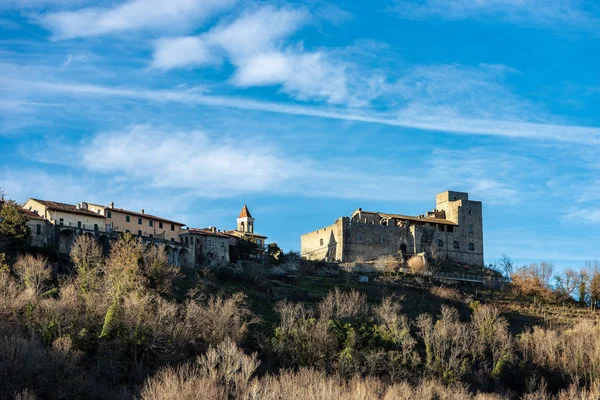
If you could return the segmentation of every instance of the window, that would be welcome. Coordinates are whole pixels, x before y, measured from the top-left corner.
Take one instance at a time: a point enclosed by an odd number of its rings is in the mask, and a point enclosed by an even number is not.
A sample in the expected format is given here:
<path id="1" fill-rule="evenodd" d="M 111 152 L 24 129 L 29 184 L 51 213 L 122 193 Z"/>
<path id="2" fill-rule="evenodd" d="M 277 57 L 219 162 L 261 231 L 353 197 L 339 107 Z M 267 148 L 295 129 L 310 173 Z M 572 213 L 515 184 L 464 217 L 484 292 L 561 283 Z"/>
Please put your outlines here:
<path id="1" fill-rule="evenodd" d="M 384 237 L 381 238 L 381 243 L 384 244 L 386 243 L 386 238 Z"/>
<path id="2" fill-rule="evenodd" d="M 59 220 L 59 225 L 62 225 L 60 226 L 64 225 L 64 220 L 65 219 L 61 218 Z"/>
<path id="3" fill-rule="evenodd" d="M 443 240 L 439 239 L 437 241 L 437 245 L 440 249 L 441 248 L 445 245 L 444 244 Z"/>
<path id="4" fill-rule="evenodd" d="M 99 228 L 98 224 L 94 224 L 94 230 L 97 231 L 99 230 Z"/>
<path id="5" fill-rule="evenodd" d="M 438 224 L 438 227 L 439 231 L 444 232 L 445 230 L 445 228 L 443 224 Z"/>
<path id="6" fill-rule="evenodd" d="M 469 234 L 473 234 L 473 225 L 469 225 L 468 228 L 468 232 Z"/>
<path id="7" fill-rule="evenodd" d="M 141 225 L 142 225 L 142 218 L 140 217 L 138 217 L 138 224 Z"/>
<path id="8" fill-rule="evenodd" d="M 37 235 L 41 235 L 41 226 L 42 225 L 38 224 L 36 226 L 36 233 Z"/>
<path id="9" fill-rule="evenodd" d="M 107 218 L 112 218 L 112 216 L 111 211 L 107 211 Z"/>
<path id="10" fill-rule="evenodd" d="M 188 244 L 189 244 L 189 240 L 187 236 L 185 238 L 185 243 Z"/>
<path id="11" fill-rule="evenodd" d="M 357 241 L 361 241 L 362 240 L 362 236 L 363 235 L 359 234 L 357 236 Z"/>
<path id="12" fill-rule="evenodd" d="M 130 233 L 130 230 L 126 229 L 125 233 L 126 231 L 126 233 Z"/>
<path id="13" fill-rule="evenodd" d="M 447 228 L 447 232 L 453 232 L 453 228 L 455 228 L 451 225 L 450 224 Z"/>
<path id="14" fill-rule="evenodd" d="M 174 238 L 171 238 L 170 240 L 173 245 L 175 241 Z"/>
<path id="15" fill-rule="evenodd" d="M 175 228 L 174 224 L 171 224 L 171 231 L 174 231 L 175 229 Z"/>
<path id="16" fill-rule="evenodd" d="M 82 226 L 81 221 L 78 221 L 77 223 L 78 229 L 81 229 Z"/>
<path id="17" fill-rule="evenodd" d="M 225 247 L 224 244 L 224 242 L 221 242 L 220 245 L 221 247 Z"/>
<path id="18" fill-rule="evenodd" d="M 183 245 L 184 240 L 182 236 L 180 239 L 180 241 Z"/>
<path id="19" fill-rule="evenodd" d="M 196 239 L 196 244 L 200 244 L 200 239 Z"/>
<path id="20" fill-rule="evenodd" d="M 468 212 L 470 216 L 471 215 L 473 214 L 473 210 L 469 210 Z"/>
<path id="21" fill-rule="evenodd" d="M 142 236 L 142 230 L 138 230 L 138 236 Z"/>
<path id="22" fill-rule="evenodd" d="M 149 226 L 152 227 L 153 227 L 153 221 L 151 220 L 149 220 Z"/>
<path id="23" fill-rule="evenodd" d="M 323 239 L 320 239 L 320 246 L 323 246 L 324 244 L 324 243 Z"/>
<path id="24" fill-rule="evenodd" d="M 475 249 L 474 243 L 469 243 L 469 250 L 474 251 Z"/>
<path id="25" fill-rule="evenodd" d="M 459 243 L 458 241 L 454 241 L 453 244 L 454 249 L 459 249 Z"/>
<path id="26" fill-rule="evenodd" d="M 149 234 L 149 237 L 152 238 L 153 238 L 153 234 Z"/>
<path id="27" fill-rule="evenodd" d="M 163 227 L 163 223 L 161 222 L 159 222 L 159 228 L 162 229 Z"/>
<path id="28" fill-rule="evenodd" d="M 130 216 L 128 215 L 126 215 L 126 222 L 130 222 Z"/>
<path id="29" fill-rule="evenodd" d="M 209 240 L 207 240 L 207 246 L 212 246 L 212 242 L 209 238 Z"/>

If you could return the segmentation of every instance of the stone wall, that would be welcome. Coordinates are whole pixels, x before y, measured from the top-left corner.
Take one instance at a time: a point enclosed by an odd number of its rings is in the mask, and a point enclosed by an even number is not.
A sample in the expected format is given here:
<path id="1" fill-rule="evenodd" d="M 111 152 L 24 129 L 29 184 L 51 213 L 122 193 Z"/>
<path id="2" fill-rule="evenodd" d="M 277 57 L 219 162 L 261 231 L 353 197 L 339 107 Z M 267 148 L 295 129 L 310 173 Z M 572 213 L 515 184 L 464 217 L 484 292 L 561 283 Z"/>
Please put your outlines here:
<path id="1" fill-rule="evenodd" d="M 301 255 L 306 259 L 349 262 L 360 259 L 371 260 L 384 256 L 403 254 L 408 257 L 414 254 L 421 253 L 446 259 L 450 259 L 466 264 L 484 266 L 483 246 L 482 202 L 469 200 L 467 193 L 448 191 L 436 195 L 436 208 L 426 215 L 447 221 L 428 221 L 426 217 L 416 220 L 412 217 L 393 224 L 381 225 L 385 223 L 378 213 L 359 210 L 354 212 L 351 218 L 341 217 L 332 225 L 301 236 Z"/>
<path id="2" fill-rule="evenodd" d="M 343 250 L 344 224 L 347 224 L 349 218 L 343 217 L 335 221 L 334 224 L 328 226 L 301 236 L 301 256 L 309 260 L 340 261 L 344 261 Z"/>

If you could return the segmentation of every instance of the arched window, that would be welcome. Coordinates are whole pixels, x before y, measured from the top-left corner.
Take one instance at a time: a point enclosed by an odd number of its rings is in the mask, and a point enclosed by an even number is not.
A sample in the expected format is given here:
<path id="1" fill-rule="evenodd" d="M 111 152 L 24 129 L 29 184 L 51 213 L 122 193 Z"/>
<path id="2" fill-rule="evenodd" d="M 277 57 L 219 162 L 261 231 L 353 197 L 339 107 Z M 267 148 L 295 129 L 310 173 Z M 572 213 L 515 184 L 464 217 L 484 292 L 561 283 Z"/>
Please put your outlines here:
<path id="1" fill-rule="evenodd" d="M 244 232 L 245 232 L 245 223 L 243 222 L 240 223 L 241 231 Z"/>
<path id="2" fill-rule="evenodd" d="M 361 241 L 362 240 L 362 236 L 363 235 L 359 234 L 357 236 L 357 241 Z"/>
<path id="3" fill-rule="evenodd" d="M 324 241 L 321 237 L 320 242 L 320 246 L 323 246 L 324 245 Z"/>

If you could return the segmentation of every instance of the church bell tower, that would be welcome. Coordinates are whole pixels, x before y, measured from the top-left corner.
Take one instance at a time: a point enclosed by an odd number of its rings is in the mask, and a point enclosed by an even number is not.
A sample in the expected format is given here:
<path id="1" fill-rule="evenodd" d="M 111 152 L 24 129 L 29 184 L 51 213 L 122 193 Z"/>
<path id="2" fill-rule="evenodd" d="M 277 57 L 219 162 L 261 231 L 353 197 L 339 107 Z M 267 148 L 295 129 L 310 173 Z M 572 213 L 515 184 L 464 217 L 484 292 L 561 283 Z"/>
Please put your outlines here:
<path id="1" fill-rule="evenodd" d="M 251 215 L 245 203 L 237 219 L 237 231 L 244 233 L 254 233 L 254 219 Z"/>

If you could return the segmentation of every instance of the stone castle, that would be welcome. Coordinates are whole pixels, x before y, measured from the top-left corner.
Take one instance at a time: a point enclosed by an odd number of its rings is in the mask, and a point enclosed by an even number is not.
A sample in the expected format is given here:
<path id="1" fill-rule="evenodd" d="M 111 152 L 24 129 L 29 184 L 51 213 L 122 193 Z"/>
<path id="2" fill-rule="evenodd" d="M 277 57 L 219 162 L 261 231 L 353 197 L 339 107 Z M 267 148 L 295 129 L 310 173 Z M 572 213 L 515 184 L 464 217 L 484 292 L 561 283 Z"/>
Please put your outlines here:
<path id="1" fill-rule="evenodd" d="M 423 215 L 413 216 L 366 211 L 359 208 L 349 217 L 340 217 L 333 224 L 301 236 L 301 254 L 305 259 L 346 262 L 360 260 L 371 260 L 390 255 L 402 255 L 405 259 L 415 254 L 424 253 L 428 256 L 456 261 L 465 264 L 476 266 L 484 266 L 483 245 L 482 202 L 469 200 L 468 193 L 451 191 L 436 194 L 436 209 Z"/>

